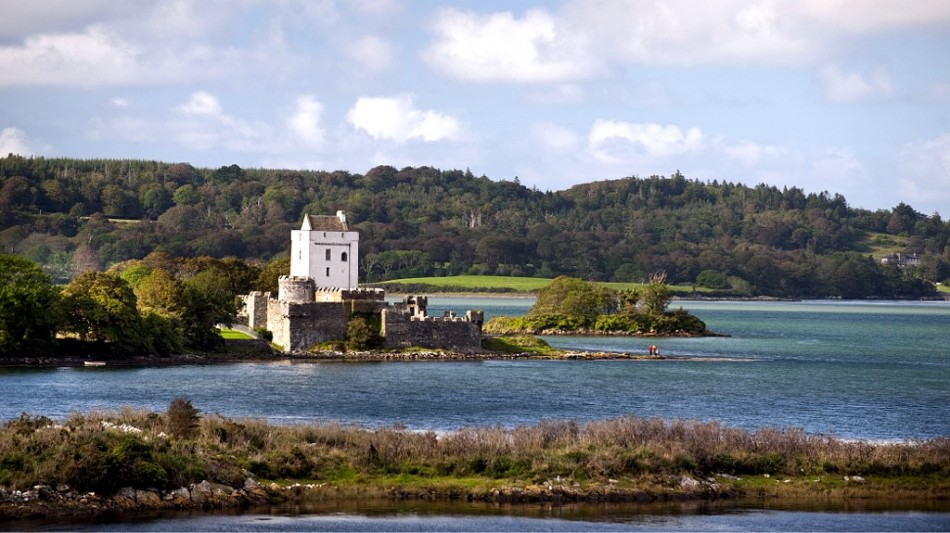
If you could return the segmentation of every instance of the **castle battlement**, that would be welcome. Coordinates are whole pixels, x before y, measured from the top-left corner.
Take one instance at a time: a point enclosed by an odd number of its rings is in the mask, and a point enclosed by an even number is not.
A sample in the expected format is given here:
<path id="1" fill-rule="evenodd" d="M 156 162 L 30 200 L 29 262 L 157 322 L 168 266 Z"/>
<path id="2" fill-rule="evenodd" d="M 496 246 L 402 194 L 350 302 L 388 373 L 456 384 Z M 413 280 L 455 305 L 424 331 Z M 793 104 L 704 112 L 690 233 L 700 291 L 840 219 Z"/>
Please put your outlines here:
<path id="1" fill-rule="evenodd" d="M 346 339 L 347 324 L 355 316 L 374 315 L 380 317 L 381 331 L 386 347 L 407 347 L 416 346 L 473 353 L 481 349 L 481 328 L 484 315 L 478 311 L 469 311 L 462 317 L 449 310 L 439 317 L 428 317 L 426 296 L 405 296 L 402 302 L 389 304 L 385 300 L 385 290 L 380 288 L 359 288 L 356 275 L 358 232 L 348 230 L 345 214 L 339 211 L 336 217 L 305 216 L 301 229 L 291 232 L 291 276 L 279 276 L 277 298 L 268 292 L 255 291 L 241 297 L 244 304 L 241 315 L 246 316 L 248 326 L 255 328 L 265 326 L 273 334 L 273 342 L 287 351 L 303 351 L 317 342 Z"/>

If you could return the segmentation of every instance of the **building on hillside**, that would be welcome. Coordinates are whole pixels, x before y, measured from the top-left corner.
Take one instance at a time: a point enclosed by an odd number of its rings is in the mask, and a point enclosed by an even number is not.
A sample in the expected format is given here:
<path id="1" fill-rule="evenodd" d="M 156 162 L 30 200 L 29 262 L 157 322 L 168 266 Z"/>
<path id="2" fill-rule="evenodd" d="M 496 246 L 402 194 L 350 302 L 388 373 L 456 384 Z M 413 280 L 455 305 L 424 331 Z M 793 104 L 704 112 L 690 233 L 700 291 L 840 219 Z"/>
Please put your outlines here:
<path id="1" fill-rule="evenodd" d="M 882 265 L 886 265 L 893 264 L 900 268 L 903 268 L 907 266 L 920 266 L 920 259 L 919 254 L 915 253 L 911 254 L 899 253 L 900 252 L 888 255 L 882 258 L 880 261 Z"/>
<path id="2" fill-rule="evenodd" d="M 377 318 L 369 323 L 378 323 L 385 347 L 394 348 L 415 346 L 474 353 L 481 349 L 482 312 L 469 311 L 461 317 L 447 311 L 442 317 L 428 317 L 427 312 L 427 298 L 422 296 L 406 296 L 401 303 L 387 304 L 384 289 L 360 288 L 358 284 L 358 232 L 348 230 L 345 212 L 339 211 L 335 217 L 306 215 L 300 229 L 291 231 L 291 259 L 290 276 L 280 276 L 277 297 L 269 293 L 253 292 L 242 297 L 244 305 L 237 319 L 253 329 L 264 327 L 273 334 L 273 343 L 280 346 L 287 352 L 301 352 L 320 342 L 346 339 L 348 321 L 355 316 Z"/>

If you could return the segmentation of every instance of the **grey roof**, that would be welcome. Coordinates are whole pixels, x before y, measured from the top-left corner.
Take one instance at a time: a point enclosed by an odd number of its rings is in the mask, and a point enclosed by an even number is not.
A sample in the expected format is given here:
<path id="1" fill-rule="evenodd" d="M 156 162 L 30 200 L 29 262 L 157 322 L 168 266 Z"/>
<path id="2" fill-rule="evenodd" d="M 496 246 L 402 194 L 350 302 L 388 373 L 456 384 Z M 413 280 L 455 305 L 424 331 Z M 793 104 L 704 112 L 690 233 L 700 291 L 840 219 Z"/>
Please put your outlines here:
<path id="1" fill-rule="evenodd" d="M 323 215 L 306 215 L 302 229 L 305 229 L 308 221 L 309 221 L 310 230 L 315 231 L 323 231 L 344 232 L 348 231 L 348 227 L 346 223 L 337 216 Z"/>

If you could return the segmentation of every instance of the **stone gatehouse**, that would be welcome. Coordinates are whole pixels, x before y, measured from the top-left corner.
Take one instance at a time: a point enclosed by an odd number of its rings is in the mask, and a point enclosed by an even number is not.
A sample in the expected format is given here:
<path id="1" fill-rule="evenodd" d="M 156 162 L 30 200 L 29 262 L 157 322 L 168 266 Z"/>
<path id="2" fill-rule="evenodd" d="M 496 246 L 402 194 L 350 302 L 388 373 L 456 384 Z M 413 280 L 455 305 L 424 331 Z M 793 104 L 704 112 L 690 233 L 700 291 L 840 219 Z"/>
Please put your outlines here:
<path id="1" fill-rule="evenodd" d="M 274 343 L 287 352 L 300 352 L 319 342 L 346 339 L 348 321 L 355 316 L 378 315 L 385 347 L 398 348 L 414 346 L 465 352 L 481 351 L 481 329 L 483 318 L 482 312 L 468 311 L 462 317 L 448 311 L 441 317 L 428 317 L 427 312 L 427 298 L 423 296 L 406 296 L 401 303 L 386 303 L 384 289 L 359 287 L 356 271 L 359 234 L 347 228 L 345 213 L 339 211 L 335 217 L 306 215 L 300 230 L 292 231 L 290 276 L 280 276 L 278 294 L 253 292 L 243 296 L 243 307 L 237 320 L 252 328 L 263 327 L 272 333 Z"/>

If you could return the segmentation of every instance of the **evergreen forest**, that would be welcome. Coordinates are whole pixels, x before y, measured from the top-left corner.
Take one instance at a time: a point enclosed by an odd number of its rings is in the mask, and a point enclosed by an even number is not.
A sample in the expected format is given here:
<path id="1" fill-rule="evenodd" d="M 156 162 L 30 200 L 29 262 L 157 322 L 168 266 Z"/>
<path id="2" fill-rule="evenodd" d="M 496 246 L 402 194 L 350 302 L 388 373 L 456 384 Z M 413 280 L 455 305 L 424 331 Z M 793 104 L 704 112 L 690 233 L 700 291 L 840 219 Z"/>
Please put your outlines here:
<path id="1" fill-rule="evenodd" d="M 159 161 L 23 157 L 11 155 L 0 160 L 0 250 L 36 261 L 55 283 L 66 284 L 83 273 L 158 252 L 176 258 L 236 258 L 261 267 L 287 257 L 290 231 L 298 228 L 303 214 L 331 214 L 345 209 L 350 227 L 360 232 L 360 276 L 365 283 L 411 277 L 467 274 L 553 277 L 564 275 L 595 281 L 638 282 L 662 272 L 670 282 L 714 289 L 722 295 L 791 297 L 914 298 L 936 296 L 935 283 L 950 281 L 950 225 L 937 214 L 921 214 L 906 204 L 874 211 L 851 207 L 843 196 L 823 191 L 689 179 L 677 171 L 670 176 L 633 177 L 581 184 L 562 191 L 543 191 L 512 181 L 496 181 L 465 170 L 379 166 L 364 173 L 230 167 L 213 169 Z M 915 265 L 882 264 L 881 259 L 896 253 L 915 256 Z"/>

